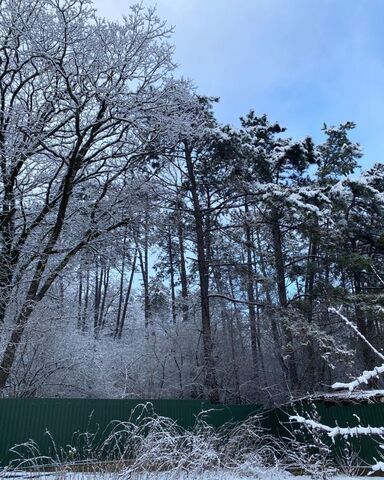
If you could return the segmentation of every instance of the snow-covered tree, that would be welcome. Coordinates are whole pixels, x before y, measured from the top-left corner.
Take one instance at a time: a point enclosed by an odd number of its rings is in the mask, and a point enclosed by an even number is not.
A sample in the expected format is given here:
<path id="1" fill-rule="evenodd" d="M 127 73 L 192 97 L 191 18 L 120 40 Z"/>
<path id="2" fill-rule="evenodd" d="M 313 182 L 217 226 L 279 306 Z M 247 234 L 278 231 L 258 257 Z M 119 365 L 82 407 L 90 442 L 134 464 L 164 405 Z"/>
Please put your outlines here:
<path id="1" fill-rule="evenodd" d="M 167 129 L 167 119 L 182 111 L 182 95 L 178 94 L 178 84 L 168 77 L 174 66 L 171 59 L 172 47 L 167 40 L 170 30 L 157 16 L 154 10 L 138 5 L 131 8 L 131 13 L 120 23 L 106 21 L 96 17 L 91 5 L 87 0 L 67 1 L 23 1 L 3 0 L 0 11 L 0 128 L 1 214 L 0 322 L 8 328 L 3 329 L 4 347 L 0 363 L 0 389 L 6 385 L 25 328 L 34 310 L 64 269 L 85 246 L 107 238 L 108 234 L 129 222 L 129 208 L 132 173 L 138 164 L 148 158 L 150 142 Z"/>

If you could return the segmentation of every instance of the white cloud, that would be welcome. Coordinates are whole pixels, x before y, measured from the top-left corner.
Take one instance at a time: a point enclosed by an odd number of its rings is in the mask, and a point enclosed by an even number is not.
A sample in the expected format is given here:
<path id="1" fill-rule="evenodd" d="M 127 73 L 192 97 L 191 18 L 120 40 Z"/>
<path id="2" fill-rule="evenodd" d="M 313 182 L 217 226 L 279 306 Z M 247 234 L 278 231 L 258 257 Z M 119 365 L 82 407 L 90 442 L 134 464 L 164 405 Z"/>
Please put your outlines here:
<path id="1" fill-rule="evenodd" d="M 176 60 L 181 66 L 180 73 L 193 79 L 203 93 L 221 96 L 223 102 L 217 109 L 222 119 L 236 121 L 237 117 L 252 108 L 261 113 L 265 111 L 300 134 L 317 132 L 323 121 L 336 122 L 350 119 L 357 122 L 363 139 L 369 142 L 367 150 L 372 152 L 380 143 L 379 134 L 372 139 L 371 123 L 384 127 L 382 116 L 384 97 L 381 93 L 384 73 L 382 57 L 383 42 L 380 21 L 384 12 L 384 5 L 381 0 L 248 0 L 157 0 L 158 13 L 175 27 Z M 133 1 L 115 0 L 97 0 L 95 4 L 103 15 L 116 18 L 127 12 Z M 148 6 L 156 3 L 147 1 Z"/>

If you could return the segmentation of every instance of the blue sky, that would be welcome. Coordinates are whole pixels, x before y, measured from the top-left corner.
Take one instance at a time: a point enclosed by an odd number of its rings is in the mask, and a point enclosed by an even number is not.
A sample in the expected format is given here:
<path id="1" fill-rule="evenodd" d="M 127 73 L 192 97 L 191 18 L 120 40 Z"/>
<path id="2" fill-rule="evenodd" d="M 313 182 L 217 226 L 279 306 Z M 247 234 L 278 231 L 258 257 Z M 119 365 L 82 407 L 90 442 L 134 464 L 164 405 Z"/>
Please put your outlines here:
<path id="1" fill-rule="evenodd" d="M 178 74 L 192 79 L 201 93 L 222 98 L 216 110 L 218 119 L 222 122 L 236 124 L 238 117 L 253 109 L 259 114 L 267 113 L 271 120 L 278 120 L 295 139 L 311 134 L 318 142 L 322 138 L 320 130 L 323 123 L 334 124 L 350 120 L 358 124 L 353 137 L 362 144 L 365 154 L 362 164 L 367 167 L 378 161 L 384 161 L 384 0 L 160 0 L 155 1 L 145 0 L 144 5 L 156 5 L 160 16 L 176 27 L 172 42 L 176 45 L 175 61 L 179 64 Z M 102 16 L 116 19 L 127 13 L 133 0 L 96 0 L 95 5 Z"/>

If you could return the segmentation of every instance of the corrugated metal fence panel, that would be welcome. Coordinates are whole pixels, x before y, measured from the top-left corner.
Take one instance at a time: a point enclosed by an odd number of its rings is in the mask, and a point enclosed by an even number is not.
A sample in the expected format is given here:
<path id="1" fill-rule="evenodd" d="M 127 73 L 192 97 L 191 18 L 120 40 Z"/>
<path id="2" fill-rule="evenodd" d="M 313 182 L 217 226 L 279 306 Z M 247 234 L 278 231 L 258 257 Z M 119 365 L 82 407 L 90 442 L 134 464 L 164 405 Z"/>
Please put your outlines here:
<path id="1" fill-rule="evenodd" d="M 148 402 L 143 400 L 50 399 L 0 399 L 0 465 L 7 465 L 18 456 L 9 450 L 15 445 L 24 443 L 31 439 L 39 446 L 40 454 L 54 456 L 56 448 L 68 451 L 70 445 L 76 447 L 79 440 L 79 433 L 89 432 L 97 434 L 99 439 L 106 436 L 106 429 L 113 420 L 128 421 L 134 408 Z M 150 402 L 156 414 L 176 420 L 181 427 L 190 428 L 195 424 L 197 416 L 203 411 L 207 411 L 203 419 L 215 427 L 230 421 L 242 421 L 250 414 L 260 412 L 263 408 L 259 405 L 233 406 L 213 405 L 203 401 L 173 400 L 155 400 Z M 152 410 L 148 406 L 148 415 Z"/>
<path id="2" fill-rule="evenodd" d="M 207 402 L 202 402 L 202 409 L 208 413 L 203 417 L 209 424 L 215 427 L 220 427 L 227 423 L 236 422 L 241 422 L 254 415 L 260 415 L 264 410 L 263 406 L 258 404 L 242 405 L 214 405 Z"/>
<path id="3" fill-rule="evenodd" d="M 322 422 L 330 426 L 349 427 L 354 427 L 360 425 L 366 427 L 370 426 L 375 427 L 384 426 L 384 404 L 350 404 L 342 406 L 327 406 L 327 404 L 320 404 L 318 408 Z M 348 439 L 352 447 L 362 460 L 368 464 L 375 463 L 375 458 L 379 459 L 383 450 L 379 448 L 379 436 L 361 436 Z M 338 437 L 335 443 L 335 453 L 340 455 L 342 450 L 346 444 L 342 438 Z"/>
<path id="4" fill-rule="evenodd" d="M 80 434 L 86 432 L 97 433 L 96 439 L 102 439 L 109 432 L 105 430 L 112 421 L 129 421 L 133 410 L 141 404 L 145 404 L 146 400 L 107 400 L 65 399 L 0 399 L 0 464 L 4 466 L 17 457 L 16 453 L 9 451 L 13 446 L 32 440 L 40 447 L 41 454 L 54 456 L 55 446 L 68 451 L 69 446 L 78 446 Z M 192 428 L 198 416 L 203 412 L 203 419 L 216 428 L 228 422 L 241 422 L 251 415 L 263 413 L 262 426 L 271 433 L 285 438 L 293 428 L 289 421 L 289 416 L 296 413 L 305 414 L 311 411 L 311 406 L 305 403 L 297 403 L 293 406 L 265 411 L 261 405 L 214 405 L 204 401 L 172 400 L 156 400 L 150 401 L 156 414 L 171 418 L 184 428 Z M 330 426 L 352 427 L 360 424 L 364 426 L 384 426 L 384 404 L 351 404 L 340 406 L 331 405 L 321 402 L 315 402 L 321 422 Z M 361 437 L 351 440 L 352 446 L 363 461 L 369 464 L 379 457 L 378 438 Z M 332 447 L 336 456 L 344 448 L 345 442 L 341 438 Z M 148 415 L 152 410 L 148 405 Z"/>
<path id="5" fill-rule="evenodd" d="M 331 427 L 354 427 L 358 425 L 377 427 L 384 426 L 384 404 L 356 404 L 334 405 L 324 402 L 314 402 L 319 418 L 320 422 Z M 379 447 L 380 439 L 378 436 L 357 436 L 359 437 L 345 439 L 341 437 L 337 437 L 334 443 L 329 439 L 328 442 L 332 449 L 335 457 L 343 456 L 343 450 L 347 448 L 356 452 L 363 464 L 369 465 L 375 463 L 375 459 L 379 459 L 384 451 Z M 313 407 L 307 403 L 296 403 L 293 405 L 265 412 L 263 426 L 273 434 L 282 437 L 289 437 L 296 425 L 290 422 L 289 416 L 298 414 L 304 416 L 310 417 L 313 412 Z"/>

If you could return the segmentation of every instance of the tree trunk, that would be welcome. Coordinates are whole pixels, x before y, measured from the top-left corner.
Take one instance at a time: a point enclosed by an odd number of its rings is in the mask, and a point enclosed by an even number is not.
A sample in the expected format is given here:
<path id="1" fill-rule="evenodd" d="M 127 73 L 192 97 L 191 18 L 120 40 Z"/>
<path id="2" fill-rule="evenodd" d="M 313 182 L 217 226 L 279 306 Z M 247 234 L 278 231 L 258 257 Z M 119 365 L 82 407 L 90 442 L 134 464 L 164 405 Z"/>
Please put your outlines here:
<path id="1" fill-rule="evenodd" d="M 99 275 L 99 265 L 98 260 L 96 260 L 95 271 L 95 281 L 94 304 L 94 337 L 98 339 L 99 333 L 99 326 L 100 308 L 101 296 L 101 292 L 103 277 L 103 270 L 101 266 L 100 273 L 100 278 Z"/>
<path id="2" fill-rule="evenodd" d="M 88 310 L 89 300 L 90 280 L 90 272 L 89 265 L 90 264 L 86 263 L 86 287 L 84 304 L 82 316 L 82 330 L 84 333 L 87 329 L 87 322 Z"/>
<path id="3" fill-rule="evenodd" d="M 174 260 L 174 256 L 172 244 L 172 238 L 170 229 L 169 227 L 168 236 L 168 253 L 170 269 L 170 276 L 171 298 L 171 310 L 173 323 L 176 324 L 177 319 L 176 310 L 176 306 L 175 283 Z"/>
<path id="4" fill-rule="evenodd" d="M 149 226 L 148 221 L 148 213 L 146 210 L 145 214 L 144 225 L 144 236 L 142 248 L 139 248 L 138 251 L 140 263 L 144 293 L 144 316 L 145 328 L 148 328 L 151 322 L 150 294 L 149 291 L 149 273 L 148 250 L 149 246 L 148 237 L 148 230 Z"/>
<path id="5" fill-rule="evenodd" d="M 247 196 L 245 196 L 245 218 L 244 223 L 245 243 L 247 264 L 246 271 L 246 283 L 248 306 L 249 320 L 251 340 L 251 351 L 255 374 L 257 374 L 258 370 L 257 336 L 256 319 L 255 299 L 254 290 L 254 280 L 253 257 L 252 252 L 254 248 L 252 237 L 251 228 L 249 222 L 249 209 Z"/>
<path id="6" fill-rule="evenodd" d="M 211 324 L 209 304 L 209 273 L 206 248 L 206 241 L 204 233 L 204 223 L 198 193 L 191 150 L 186 143 L 185 148 L 185 157 L 190 185 L 190 190 L 192 197 L 195 228 L 197 247 L 197 255 L 199 276 L 201 307 L 202 330 L 203 344 L 203 355 L 205 375 L 205 387 L 208 392 L 208 398 L 213 403 L 219 403 L 219 393 L 216 375 L 216 368 L 213 350 L 213 346 L 211 330 Z"/>
<path id="7" fill-rule="evenodd" d="M 285 280 L 286 279 L 285 270 L 285 262 L 282 244 L 282 236 L 279 221 L 279 215 L 276 207 L 271 207 L 272 212 L 272 232 L 276 280 L 279 304 L 282 311 L 286 310 L 288 304 Z M 288 355 L 287 364 L 290 383 L 292 387 L 297 388 L 299 384 L 297 370 L 294 354 L 292 333 L 289 326 L 283 326 L 287 343 L 286 347 L 287 357 Z"/>
<path id="8" fill-rule="evenodd" d="M 124 305 L 118 330 L 117 332 L 117 336 L 120 340 L 121 339 L 124 326 L 130 296 L 135 272 L 137 257 L 137 250 L 136 248 L 132 262 L 131 272 L 127 290 L 125 298 Z"/>
<path id="9" fill-rule="evenodd" d="M 118 309 L 116 319 L 114 337 L 116 338 L 118 334 L 119 328 L 121 321 L 121 316 L 123 305 L 124 283 L 125 268 L 126 256 L 126 246 L 127 234 L 127 230 L 125 227 L 124 233 L 123 244 L 123 248 L 121 268 L 119 287 L 119 292 Z"/>
<path id="10" fill-rule="evenodd" d="M 180 265 L 180 277 L 181 287 L 182 309 L 182 317 L 184 322 L 188 322 L 188 309 L 189 311 L 188 302 L 188 281 L 187 276 L 185 255 L 184 234 L 184 230 L 183 221 L 179 211 L 177 226 L 178 228 L 178 235 L 179 251 L 180 259 L 179 257 Z M 180 202 L 178 202 L 178 206 L 181 207 Z"/>
<path id="11" fill-rule="evenodd" d="M 77 329 L 80 330 L 82 329 L 82 313 L 83 305 L 82 307 L 83 295 L 83 275 L 82 262 L 80 262 L 78 273 L 78 279 L 79 283 L 78 288 L 78 293 L 77 298 L 78 302 L 77 323 Z"/>
<path id="12" fill-rule="evenodd" d="M 357 298 L 355 302 L 355 306 L 356 324 L 359 330 L 365 338 L 371 342 L 372 340 L 370 333 L 370 326 L 367 319 L 366 314 L 359 304 L 359 298 Z M 362 339 L 358 339 L 359 348 L 362 358 L 363 364 L 365 369 L 370 370 L 375 367 L 375 358 L 371 348 L 370 348 Z M 359 272 L 355 271 L 353 275 L 353 279 L 355 294 L 358 297 L 362 292 L 362 285 Z M 370 388 L 377 388 L 377 382 L 373 380 L 370 384 Z"/>
<path id="13" fill-rule="evenodd" d="M 283 357 L 282 348 L 282 342 L 281 335 L 278 323 L 274 312 L 271 312 L 269 316 L 270 317 L 271 329 L 276 351 L 277 358 L 281 367 L 283 373 L 286 377 L 288 374 L 288 370 Z M 265 261 L 259 234 L 260 233 L 256 232 L 256 238 L 258 254 L 259 261 L 261 272 L 264 278 L 267 279 L 268 275 Z M 269 285 L 264 284 L 264 292 L 267 303 L 272 308 L 272 298 Z"/>

